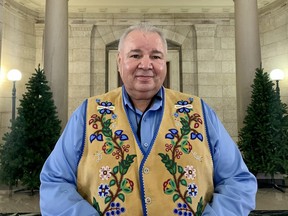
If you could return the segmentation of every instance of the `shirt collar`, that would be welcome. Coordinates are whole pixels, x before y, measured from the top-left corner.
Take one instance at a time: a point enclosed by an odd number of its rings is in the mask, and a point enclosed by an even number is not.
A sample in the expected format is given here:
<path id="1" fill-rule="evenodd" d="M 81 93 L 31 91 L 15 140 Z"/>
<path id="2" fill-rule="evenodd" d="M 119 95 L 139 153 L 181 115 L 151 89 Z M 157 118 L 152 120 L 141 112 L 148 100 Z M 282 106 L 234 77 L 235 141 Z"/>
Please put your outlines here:
<path id="1" fill-rule="evenodd" d="M 150 109 L 155 110 L 160 109 L 158 108 L 162 107 L 163 101 L 164 90 L 163 85 L 157 93 L 155 97 L 154 103 L 153 104 Z M 123 102 L 125 106 L 130 108 L 130 109 L 134 110 L 133 106 L 130 101 L 129 96 L 124 86 L 123 84 L 122 89 Z"/>

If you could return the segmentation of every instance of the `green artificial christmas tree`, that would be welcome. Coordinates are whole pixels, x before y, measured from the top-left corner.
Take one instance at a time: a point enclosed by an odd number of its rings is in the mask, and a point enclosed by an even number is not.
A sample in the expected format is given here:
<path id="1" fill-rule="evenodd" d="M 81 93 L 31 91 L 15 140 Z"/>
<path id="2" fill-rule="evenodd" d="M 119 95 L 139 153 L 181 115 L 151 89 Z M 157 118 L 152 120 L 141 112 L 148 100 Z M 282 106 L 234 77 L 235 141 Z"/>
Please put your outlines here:
<path id="1" fill-rule="evenodd" d="M 285 112 L 285 116 L 283 118 L 283 150 L 280 157 L 282 160 L 283 173 L 286 174 L 286 178 L 288 181 L 288 111 L 287 111 L 288 107 L 286 106 L 285 105 L 285 109 L 287 112 Z M 287 187 L 288 186 L 287 181 L 285 186 Z"/>
<path id="2" fill-rule="evenodd" d="M 43 70 L 38 65 L 38 69 L 35 69 L 36 73 L 33 74 L 26 85 L 27 91 L 23 96 L 23 99 L 20 100 L 20 105 L 18 109 L 18 115 L 14 122 L 12 122 L 11 132 L 4 135 L 3 140 L 5 142 L 0 151 L 0 166 L 1 178 L 3 173 L 4 173 L 2 180 L 6 183 L 14 185 L 16 184 L 18 180 L 33 193 L 33 190 L 38 188 L 40 184 L 39 175 L 43 165 L 46 159 L 54 147 L 55 144 L 60 135 L 61 128 L 60 123 L 61 123 L 57 116 L 56 107 L 52 98 L 52 92 L 51 92 Z"/>
<path id="3" fill-rule="evenodd" d="M 18 120 L 17 121 L 12 122 L 12 124 L 11 128 L 11 132 L 4 135 L 3 140 L 5 143 L 5 145 L 0 145 L 0 182 L 5 183 L 3 184 L 9 185 L 10 191 L 10 195 L 12 194 L 12 190 L 13 186 L 17 186 L 18 182 L 18 180 L 22 177 L 23 173 L 22 166 L 21 168 L 22 162 L 22 147 L 18 145 L 15 145 L 15 143 L 19 143 L 22 136 L 23 132 L 21 125 Z"/>
<path id="4" fill-rule="evenodd" d="M 247 114 L 244 120 L 244 125 L 239 134 L 239 140 L 238 145 L 243 154 L 244 159 L 250 171 L 256 175 L 260 173 L 270 174 L 272 181 L 276 173 L 283 173 L 287 172 L 287 162 L 288 158 L 287 141 L 287 128 L 285 128 L 285 124 L 287 124 L 287 105 L 281 102 L 279 94 L 273 89 L 274 83 L 269 79 L 269 75 L 261 69 L 256 69 L 255 77 L 252 88 L 251 102 L 247 109 Z"/>

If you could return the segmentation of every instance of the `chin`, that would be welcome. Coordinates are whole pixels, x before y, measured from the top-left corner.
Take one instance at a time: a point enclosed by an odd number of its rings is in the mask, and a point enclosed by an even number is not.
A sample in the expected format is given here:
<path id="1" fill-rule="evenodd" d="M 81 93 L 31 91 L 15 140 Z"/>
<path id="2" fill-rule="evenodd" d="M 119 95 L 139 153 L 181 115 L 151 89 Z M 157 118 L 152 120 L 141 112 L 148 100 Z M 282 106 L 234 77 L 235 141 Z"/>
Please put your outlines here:
<path id="1" fill-rule="evenodd" d="M 141 87 L 135 88 L 136 91 L 143 92 L 143 93 L 146 92 L 147 92 L 147 93 L 156 91 L 157 92 L 158 91 L 156 87 L 149 87 L 145 86 L 147 87 Z"/>
<path id="2" fill-rule="evenodd" d="M 153 97 L 158 92 L 160 88 L 151 88 L 147 89 L 147 88 L 145 89 L 138 89 L 137 91 L 139 95 L 146 96 L 148 98 Z"/>

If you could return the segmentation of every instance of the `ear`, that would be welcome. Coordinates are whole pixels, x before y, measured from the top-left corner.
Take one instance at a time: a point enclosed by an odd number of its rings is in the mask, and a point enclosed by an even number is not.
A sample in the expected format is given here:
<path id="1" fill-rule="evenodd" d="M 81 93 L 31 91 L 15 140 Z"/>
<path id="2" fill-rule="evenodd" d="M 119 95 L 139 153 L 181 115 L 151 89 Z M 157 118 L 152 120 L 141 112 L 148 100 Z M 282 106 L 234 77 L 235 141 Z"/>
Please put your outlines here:
<path id="1" fill-rule="evenodd" d="M 117 60 L 117 69 L 119 73 L 119 70 L 121 59 L 120 53 L 118 51 L 116 62 Z"/>

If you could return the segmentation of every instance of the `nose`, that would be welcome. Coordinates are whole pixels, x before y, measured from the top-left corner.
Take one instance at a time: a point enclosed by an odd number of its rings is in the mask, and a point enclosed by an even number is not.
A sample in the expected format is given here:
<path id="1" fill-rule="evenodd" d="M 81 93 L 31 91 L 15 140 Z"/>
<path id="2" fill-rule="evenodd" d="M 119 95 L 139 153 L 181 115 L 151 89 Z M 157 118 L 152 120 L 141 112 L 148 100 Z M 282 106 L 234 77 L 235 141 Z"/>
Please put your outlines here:
<path id="1" fill-rule="evenodd" d="M 138 66 L 140 68 L 146 70 L 151 69 L 153 68 L 152 63 L 152 62 L 149 56 L 143 56 L 140 60 L 140 62 Z"/>

